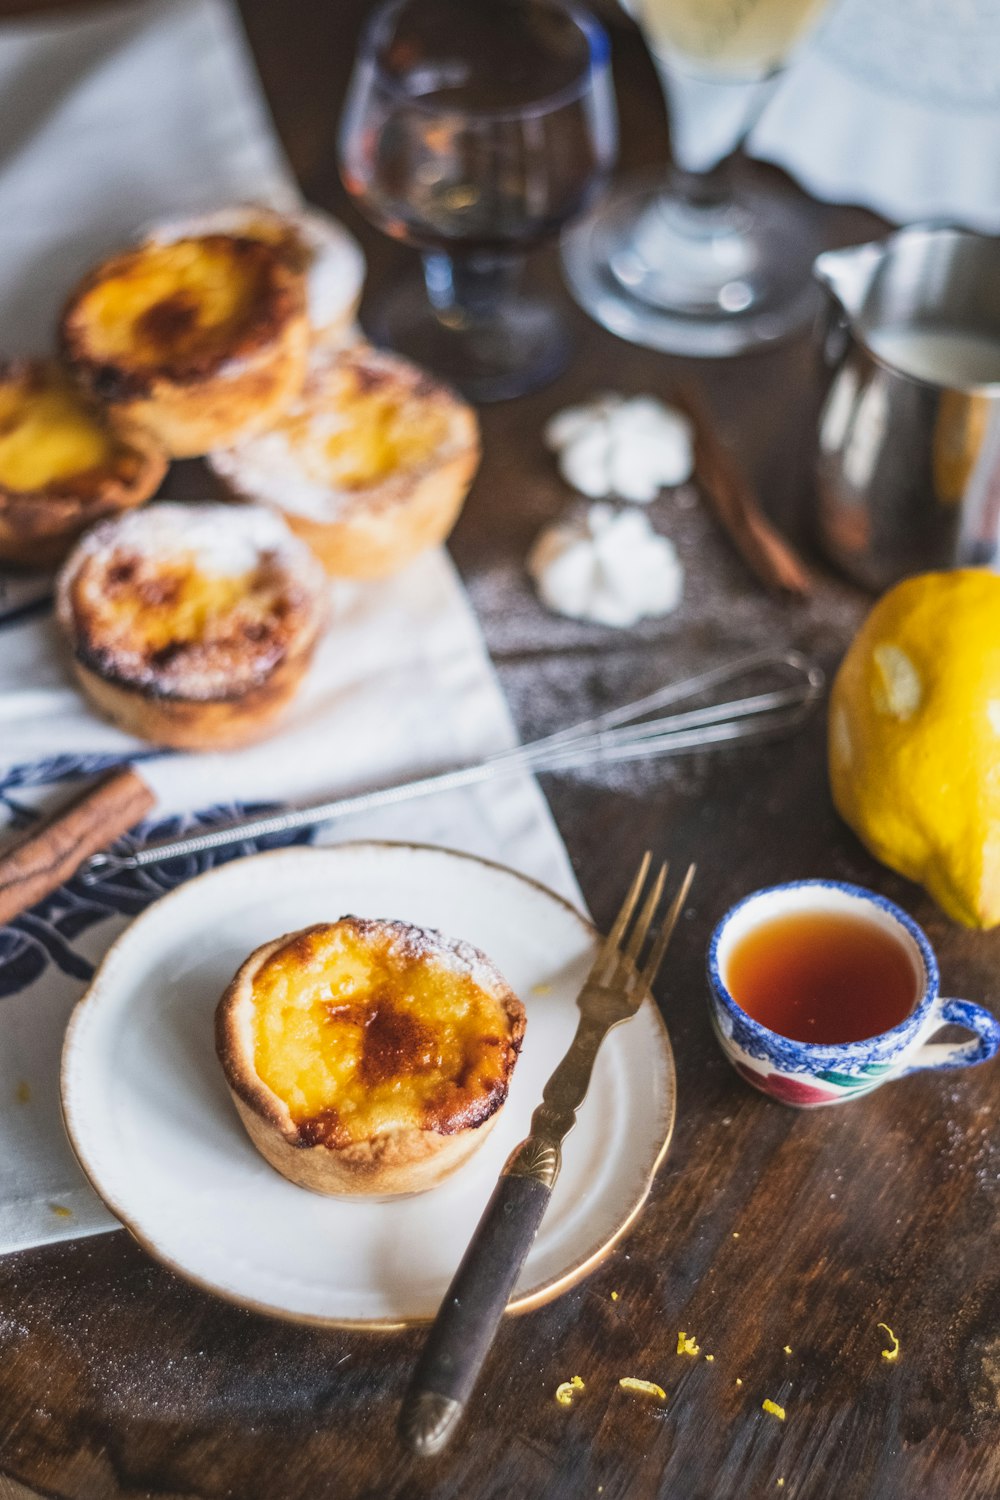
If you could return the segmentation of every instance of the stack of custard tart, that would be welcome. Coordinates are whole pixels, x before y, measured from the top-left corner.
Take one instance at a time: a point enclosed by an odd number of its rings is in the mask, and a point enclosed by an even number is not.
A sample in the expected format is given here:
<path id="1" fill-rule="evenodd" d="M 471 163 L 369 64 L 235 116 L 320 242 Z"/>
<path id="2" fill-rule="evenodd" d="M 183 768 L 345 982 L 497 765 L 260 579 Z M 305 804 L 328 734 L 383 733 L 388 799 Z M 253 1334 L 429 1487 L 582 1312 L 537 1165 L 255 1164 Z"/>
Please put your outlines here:
<path id="1" fill-rule="evenodd" d="M 61 568 L 57 610 L 83 690 L 97 709 L 125 729 L 157 744 L 198 749 L 240 744 L 267 733 L 295 692 L 326 621 L 327 579 L 388 577 L 449 535 L 479 462 L 479 434 L 474 412 L 421 369 L 360 342 L 354 321 L 365 269 L 359 248 L 339 223 L 312 209 L 285 214 L 252 204 L 149 227 L 136 243 L 96 265 L 70 294 L 59 324 L 60 360 L 26 359 L 0 364 L 0 563 Z M 141 506 L 157 492 L 171 458 L 204 457 L 225 503 Z"/>

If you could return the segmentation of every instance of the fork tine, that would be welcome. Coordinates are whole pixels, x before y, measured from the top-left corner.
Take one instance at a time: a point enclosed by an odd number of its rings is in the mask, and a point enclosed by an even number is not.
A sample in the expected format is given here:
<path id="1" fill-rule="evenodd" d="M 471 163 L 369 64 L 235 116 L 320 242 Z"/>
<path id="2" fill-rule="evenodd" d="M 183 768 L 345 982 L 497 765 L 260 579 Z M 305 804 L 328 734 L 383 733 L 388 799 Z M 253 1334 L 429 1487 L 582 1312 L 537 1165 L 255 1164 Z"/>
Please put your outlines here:
<path id="1" fill-rule="evenodd" d="M 662 895 L 668 869 L 668 865 L 665 861 L 661 866 L 657 877 L 645 903 L 636 921 L 624 956 L 635 965 L 650 927 Z"/>
<path id="2" fill-rule="evenodd" d="M 636 875 L 619 912 L 600 952 L 598 963 L 603 962 L 617 952 L 628 924 L 631 918 L 647 876 L 651 860 L 651 853 L 648 849 L 643 857 Z"/>
<path id="3" fill-rule="evenodd" d="M 688 895 L 697 867 L 692 863 L 688 868 L 681 885 L 671 905 L 640 977 L 641 983 L 644 989 L 651 988 L 668 946 L 678 919 Z"/>

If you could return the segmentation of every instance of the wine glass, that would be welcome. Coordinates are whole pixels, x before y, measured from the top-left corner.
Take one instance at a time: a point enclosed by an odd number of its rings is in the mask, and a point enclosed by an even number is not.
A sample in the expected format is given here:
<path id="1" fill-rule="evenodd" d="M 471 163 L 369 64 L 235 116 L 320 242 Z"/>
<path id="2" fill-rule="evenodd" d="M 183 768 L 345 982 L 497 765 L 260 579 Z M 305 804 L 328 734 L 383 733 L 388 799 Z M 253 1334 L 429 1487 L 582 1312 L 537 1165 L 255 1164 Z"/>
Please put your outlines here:
<path id="1" fill-rule="evenodd" d="M 563 238 L 563 264 L 573 294 L 592 316 L 623 338 L 673 353 L 721 357 L 768 344 L 808 322 L 816 308 L 810 266 L 820 247 L 801 203 L 783 189 L 739 180 L 733 170 L 734 156 L 762 110 L 793 47 L 824 6 L 824 0 L 622 0 L 645 34 L 666 97 L 675 171 L 666 183 L 659 174 L 626 180 Z"/>
<path id="2" fill-rule="evenodd" d="M 538 387 L 557 375 L 568 360 L 569 342 L 562 319 L 552 304 L 521 289 L 524 255 L 588 206 L 615 159 L 617 129 L 608 40 L 603 27 L 574 0 L 392 0 L 375 10 L 363 35 L 341 122 L 339 146 L 342 180 L 364 214 L 388 235 L 420 249 L 424 276 L 393 285 L 365 311 L 373 338 L 426 364 L 474 400 L 504 399 Z"/>

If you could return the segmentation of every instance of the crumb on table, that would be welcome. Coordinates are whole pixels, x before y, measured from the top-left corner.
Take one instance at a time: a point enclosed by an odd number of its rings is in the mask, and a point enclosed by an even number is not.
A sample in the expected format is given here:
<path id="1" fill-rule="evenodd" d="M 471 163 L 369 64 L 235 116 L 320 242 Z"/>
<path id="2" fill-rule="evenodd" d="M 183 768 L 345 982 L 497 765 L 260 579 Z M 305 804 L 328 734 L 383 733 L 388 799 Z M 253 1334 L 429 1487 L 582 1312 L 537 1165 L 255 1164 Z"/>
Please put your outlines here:
<path id="1" fill-rule="evenodd" d="M 618 1385 L 623 1389 L 636 1393 L 650 1396 L 662 1401 L 666 1401 L 666 1391 L 656 1383 L 632 1377 L 621 1377 Z"/>
<path id="2" fill-rule="evenodd" d="M 564 1406 L 572 1406 L 576 1393 L 585 1389 L 584 1381 L 577 1375 L 573 1375 L 570 1380 L 562 1383 L 557 1388 L 555 1394 L 556 1402 Z"/>
<path id="3" fill-rule="evenodd" d="M 891 1342 L 891 1348 L 881 1350 L 881 1358 L 888 1361 L 895 1361 L 898 1357 L 900 1350 L 900 1341 L 889 1326 L 883 1322 L 878 1322 L 877 1327 L 884 1330 Z"/>

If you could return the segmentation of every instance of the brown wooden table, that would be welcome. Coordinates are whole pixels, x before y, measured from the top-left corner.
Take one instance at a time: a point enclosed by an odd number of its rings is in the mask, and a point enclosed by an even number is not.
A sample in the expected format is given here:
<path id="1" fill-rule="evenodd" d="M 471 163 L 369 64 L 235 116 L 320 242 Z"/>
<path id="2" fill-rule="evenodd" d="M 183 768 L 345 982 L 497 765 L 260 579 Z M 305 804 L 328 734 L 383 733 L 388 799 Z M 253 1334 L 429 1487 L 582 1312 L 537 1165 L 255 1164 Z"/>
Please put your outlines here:
<path id="1" fill-rule="evenodd" d="M 547 1308 L 504 1323 L 472 1414 L 445 1455 L 427 1464 L 408 1458 L 395 1443 L 394 1416 L 422 1336 L 312 1331 L 241 1312 L 188 1286 L 151 1261 L 122 1231 L 0 1260 L 0 1473 L 0 1496 L 233 1500 L 653 1500 L 994 1500 L 1000 1493 L 1000 1261 L 995 1225 L 1000 1196 L 1000 1152 L 995 1133 L 997 1069 L 912 1078 L 838 1111 L 796 1112 L 765 1100 L 739 1081 L 718 1052 L 707 1022 L 702 964 L 709 929 L 728 904 L 751 887 L 812 873 L 860 881 L 904 902 L 937 943 L 947 992 L 1000 1001 L 1000 939 L 953 929 L 921 893 L 876 865 L 835 817 L 826 788 L 820 718 L 787 743 L 692 758 L 656 768 L 547 781 L 545 787 L 595 919 L 606 924 L 641 850 L 700 863 L 699 884 L 658 993 L 673 1036 L 679 1079 L 678 1128 L 650 1199 L 629 1237 L 589 1280 Z M 618 342 L 576 314 L 579 352 L 570 372 L 542 394 L 484 411 L 485 461 L 452 544 L 522 731 L 530 735 L 760 643 L 794 643 L 834 666 L 866 604 L 826 572 L 811 603 L 774 602 L 752 582 L 702 506 L 659 501 L 653 515 L 677 539 L 687 570 L 687 598 L 680 615 L 623 634 L 553 619 L 534 602 L 521 563 L 533 535 L 569 498 L 538 438 L 548 413 L 599 388 L 660 391 L 678 376 L 698 379 L 777 518 L 806 535 L 818 384 L 807 339 L 742 361 L 687 365 Z M 279 129 L 308 196 L 340 212 L 366 243 L 374 281 L 398 267 L 401 256 L 358 220 L 338 189 L 332 137 L 362 7 L 353 0 L 244 0 L 243 11 Z M 662 159 L 667 138 L 656 83 L 634 36 L 617 37 L 624 165 Z M 828 244 L 860 239 L 879 226 L 869 215 L 814 208 Z M 655 1380 L 668 1391 L 667 1411 L 618 1389 L 625 1374 Z M 553 1401 L 556 1385 L 578 1373 L 587 1387 L 571 1410 Z M 675 1354 L 679 1329 L 693 1332 L 712 1362 Z M 901 1338 L 898 1362 L 882 1360 L 881 1320 Z M 760 1410 L 766 1397 L 787 1408 L 784 1424 Z M 192 468 L 174 482 L 189 494 L 200 481 Z M 538 270 L 556 281 L 552 256 Z"/>

